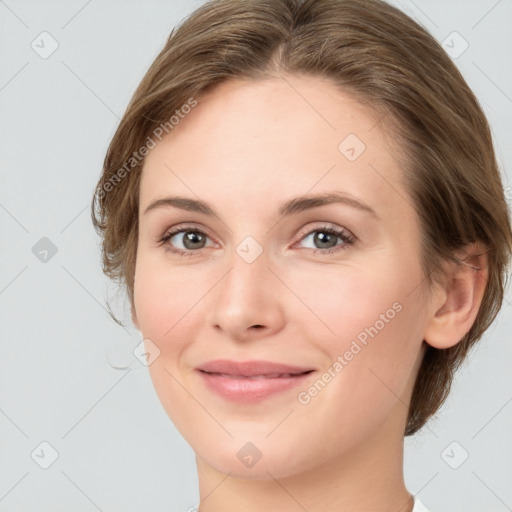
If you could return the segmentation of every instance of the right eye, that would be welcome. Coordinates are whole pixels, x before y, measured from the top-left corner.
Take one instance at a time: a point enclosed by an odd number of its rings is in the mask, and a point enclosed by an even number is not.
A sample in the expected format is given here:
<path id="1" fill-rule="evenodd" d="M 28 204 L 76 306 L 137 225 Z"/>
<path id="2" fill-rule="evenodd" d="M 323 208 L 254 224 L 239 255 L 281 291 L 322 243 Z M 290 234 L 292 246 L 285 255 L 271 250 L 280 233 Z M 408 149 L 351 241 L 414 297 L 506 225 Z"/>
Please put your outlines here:
<path id="1" fill-rule="evenodd" d="M 171 252 L 185 256 L 192 256 L 194 252 L 206 247 L 206 243 L 209 238 L 204 232 L 196 228 L 186 228 L 180 227 L 169 231 L 159 240 L 160 245 L 164 245 L 166 249 Z"/>

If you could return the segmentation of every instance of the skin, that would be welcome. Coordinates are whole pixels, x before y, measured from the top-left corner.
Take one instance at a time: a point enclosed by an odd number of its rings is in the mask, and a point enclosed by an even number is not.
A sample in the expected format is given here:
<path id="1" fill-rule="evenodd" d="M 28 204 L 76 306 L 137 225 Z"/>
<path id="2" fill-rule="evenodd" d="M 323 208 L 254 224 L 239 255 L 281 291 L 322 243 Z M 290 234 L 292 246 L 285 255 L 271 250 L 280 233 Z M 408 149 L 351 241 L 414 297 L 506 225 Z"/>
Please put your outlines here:
<path id="1" fill-rule="evenodd" d="M 403 480 L 403 436 L 412 389 L 426 342 L 441 349 L 456 344 L 472 325 L 486 284 L 477 272 L 447 267 L 447 281 L 428 291 L 420 265 L 419 224 L 396 159 L 399 144 L 385 134 L 376 114 L 327 81 L 316 77 L 290 76 L 257 82 L 228 81 L 199 99 L 199 104 L 147 156 L 141 177 L 138 244 L 132 317 L 150 349 L 156 344 L 161 354 L 148 366 L 155 389 L 167 414 L 196 453 L 202 512 L 274 510 L 315 512 L 330 510 L 410 512 L 414 506 Z M 218 357 L 236 360 L 260 359 L 316 368 L 307 385 L 272 396 L 256 404 L 234 404 L 208 390 L 194 367 Z M 397 303 L 402 307 L 354 357 L 305 405 L 296 398 L 349 349 L 353 340 Z M 372 207 L 379 218 L 344 203 L 328 204 L 283 217 L 277 213 L 281 203 L 305 194 L 340 191 Z M 217 211 L 218 217 L 167 206 L 145 211 L 152 202 L 172 194 L 206 201 Z M 157 242 L 173 227 L 183 224 L 206 234 L 204 248 L 186 248 L 182 232 L 163 245 Z M 347 231 L 356 238 L 351 245 L 332 235 L 329 248 L 341 249 L 330 254 L 313 237 L 326 225 Z M 348 160 L 338 147 L 348 134 L 355 134 L 367 147 L 355 161 Z M 235 250 L 248 235 L 256 240 L 263 252 L 250 264 Z M 249 441 L 261 452 L 261 460 L 246 468 L 236 454 Z M 172 246 L 192 253 L 185 257 L 165 249 Z"/>

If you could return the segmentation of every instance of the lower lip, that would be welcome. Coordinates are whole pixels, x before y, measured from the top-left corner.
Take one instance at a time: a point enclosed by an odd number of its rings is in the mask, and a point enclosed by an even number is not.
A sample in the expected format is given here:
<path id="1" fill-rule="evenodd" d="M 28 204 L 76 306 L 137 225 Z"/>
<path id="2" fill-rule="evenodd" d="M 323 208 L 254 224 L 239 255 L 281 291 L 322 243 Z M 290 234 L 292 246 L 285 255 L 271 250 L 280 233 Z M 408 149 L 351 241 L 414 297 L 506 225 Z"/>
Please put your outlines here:
<path id="1" fill-rule="evenodd" d="M 216 393 L 229 400 L 244 403 L 251 403 L 259 401 L 281 392 L 289 390 L 303 383 L 313 372 L 298 375 L 293 377 L 271 378 L 252 379 L 248 378 L 232 378 L 216 374 L 212 374 L 201 371 L 199 373 L 209 388 Z"/>

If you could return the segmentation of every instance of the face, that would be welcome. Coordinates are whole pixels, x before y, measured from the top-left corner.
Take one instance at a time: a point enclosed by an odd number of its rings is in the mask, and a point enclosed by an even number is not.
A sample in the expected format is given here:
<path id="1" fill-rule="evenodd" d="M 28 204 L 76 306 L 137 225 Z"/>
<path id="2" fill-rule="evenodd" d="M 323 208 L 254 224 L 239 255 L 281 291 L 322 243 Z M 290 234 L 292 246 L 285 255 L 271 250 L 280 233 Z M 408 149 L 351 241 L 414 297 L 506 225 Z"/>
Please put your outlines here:
<path id="1" fill-rule="evenodd" d="M 227 81 L 200 99 L 198 105 L 147 155 L 140 186 L 139 234 L 135 276 L 133 321 L 144 336 L 147 351 L 157 357 L 149 366 L 151 378 L 165 411 L 204 465 L 245 478 L 283 477 L 342 460 L 373 443 L 396 447 L 402 442 L 410 394 L 422 352 L 422 338 L 426 317 L 420 262 L 419 225 L 399 167 L 392 138 L 383 135 L 377 115 L 327 81 L 311 77 L 288 76 L 287 80 L 273 79 L 257 82 Z"/>

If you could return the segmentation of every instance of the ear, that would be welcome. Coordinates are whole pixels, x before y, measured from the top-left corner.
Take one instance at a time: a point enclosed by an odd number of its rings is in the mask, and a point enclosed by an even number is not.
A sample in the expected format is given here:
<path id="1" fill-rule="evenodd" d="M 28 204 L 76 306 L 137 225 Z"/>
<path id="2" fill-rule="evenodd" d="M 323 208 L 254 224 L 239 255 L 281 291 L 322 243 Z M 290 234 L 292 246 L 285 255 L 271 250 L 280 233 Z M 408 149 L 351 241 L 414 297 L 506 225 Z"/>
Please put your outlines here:
<path id="1" fill-rule="evenodd" d="M 457 344 L 471 328 L 477 316 L 485 290 L 488 278 L 487 253 L 487 247 L 480 241 L 466 246 L 454 255 L 461 261 L 459 263 L 451 262 L 446 265 L 446 274 L 442 284 L 438 284 L 432 296 L 431 309 L 424 334 L 424 341 L 434 347 L 440 349 L 448 348 Z"/>

